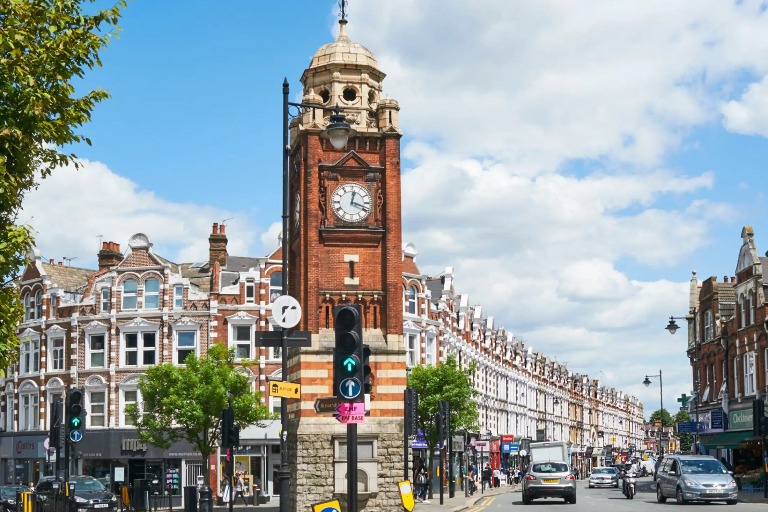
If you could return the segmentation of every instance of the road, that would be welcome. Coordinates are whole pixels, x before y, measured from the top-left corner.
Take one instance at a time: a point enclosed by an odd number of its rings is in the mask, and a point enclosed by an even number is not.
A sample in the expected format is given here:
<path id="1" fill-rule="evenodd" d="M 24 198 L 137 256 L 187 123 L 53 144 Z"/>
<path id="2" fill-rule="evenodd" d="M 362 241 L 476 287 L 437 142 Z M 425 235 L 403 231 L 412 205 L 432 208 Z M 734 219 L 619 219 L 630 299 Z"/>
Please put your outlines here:
<path id="1" fill-rule="evenodd" d="M 599 511 L 614 512 L 651 512 L 655 510 L 661 512 L 672 512 L 675 508 L 680 509 L 673 499 L 668 500 L 665 504 L 661 504 L 656 501 L 654 482 L 650 476 L 638 479 L 638 492 L 633 500 L 626 499 L 620 489 L 608 488 L 601 488 L 589 489 L 587 480 L 579 480 L 577 490 L 577 501 L 575 505 L 567 504 L 561 499 L 537 499 L 527 506 L 531 512 L 540 512 L 550 510 L 557 510 L 561 512 L 594 512 Z M 523 507 L 520 492 L 512 492 L 485 498 L 477 502 L 475 506 L 469 508 L 466 512 L 491 512 L 508 511 L 510 506 Z M 685 506 L 696 511 L 698 507 L 704 507 L 707 512 L 725 511 L 738 512 L 766 511 L 766 503 L 748 503 L 740 502 L 736 505 L 727 505 L 723 502 L 715 503 L 694 503 Z"/>

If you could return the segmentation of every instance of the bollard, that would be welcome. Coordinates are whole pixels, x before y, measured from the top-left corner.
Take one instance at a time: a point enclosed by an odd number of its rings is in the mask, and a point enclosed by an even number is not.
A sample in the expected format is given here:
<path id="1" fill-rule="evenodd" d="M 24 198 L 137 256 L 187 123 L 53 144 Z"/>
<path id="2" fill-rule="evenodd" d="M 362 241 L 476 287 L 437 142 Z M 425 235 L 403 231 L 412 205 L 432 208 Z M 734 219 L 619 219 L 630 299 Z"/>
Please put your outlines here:
<path id="1" fill-rule="evenodd" d="M 208 485 L 202 485 L 199 490 L 199 512 L 213 512 L 212 490 Z"/>
<path id="2" fill-rule="evenodd" d="M 121 510 L 127 510 L 131 507 L 130 494 L 129 486 L 124 485 L 120 487 L 121 503 Z"/>
<path id="3" fill-rule="evenodd" d="M 198 502 L 198 496 L 197 487 L 193 485 L 189 485 L 184 487 L 184 512 L 197 512 Z"/>

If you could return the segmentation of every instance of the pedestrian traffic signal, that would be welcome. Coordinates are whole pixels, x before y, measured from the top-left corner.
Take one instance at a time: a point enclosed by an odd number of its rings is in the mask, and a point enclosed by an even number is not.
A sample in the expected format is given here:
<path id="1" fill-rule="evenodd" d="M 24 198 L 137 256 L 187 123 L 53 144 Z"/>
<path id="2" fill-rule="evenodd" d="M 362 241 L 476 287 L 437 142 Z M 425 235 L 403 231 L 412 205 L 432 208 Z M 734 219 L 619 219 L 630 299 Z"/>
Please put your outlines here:
<path id="1" fill-rule="evenodd" d="M 55 448 L 59 447 L 60 432 L 62 420 L 62 411 L 63 405 L 60 400 L 58 400 L 51 403 L 50 427 L 49 432 L 48 441 L 49 447 Z"/>
<path id="2" fill-rule="evenodd" d="M 365 379 L 363 364 L 362 321 L 361 306 L 356 304 L 348 304 L 334 307 L 335 346 L 334 355 L 334 371 L 333 392 L 336 397 L 356 402 L 364 402 L 363 386 Z"/>
<path id="3" fill-rule="evenodd" d="M 73 442 L 78 442 L 82 439 L 85 429 L 84 421 L 85 417 L 84 404 L 84 394 L 82 389 L 76 388 L 69 390 L 66 407 L 66 416 L 67 432 L 69 440 Z"/>

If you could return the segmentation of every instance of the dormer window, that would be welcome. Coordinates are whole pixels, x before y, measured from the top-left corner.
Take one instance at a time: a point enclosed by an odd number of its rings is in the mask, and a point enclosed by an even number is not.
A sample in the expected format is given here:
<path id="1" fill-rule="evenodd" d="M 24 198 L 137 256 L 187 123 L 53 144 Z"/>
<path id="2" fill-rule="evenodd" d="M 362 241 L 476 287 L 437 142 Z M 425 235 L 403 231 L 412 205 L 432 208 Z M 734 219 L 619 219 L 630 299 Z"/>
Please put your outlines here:
<path id="1" fill-rule="evenodd" d="M 138 288 L 137 281 L 133 279 L 128 279 L 123 282 L 122 309 L 137 309 L 137 292 Z"/>
<path id="2" fill-rule="evenodd" d="M 251 304 L 255 303 L 255 284 L 253 279 L 248 279 L 245 284 L 245 304 Z"/>
<path id="3" fill-rule="evenodd" d="M 183 301 L 183 285 L 176 285 L 174 288 L 174 309 L 183 309 L 184 302 Z"/>
<path id="4" fill-rule="evenodd" d="M 159 280 L 152 278 L 146 280 L 144 284 L 144 309 L 159 309 Z"/>

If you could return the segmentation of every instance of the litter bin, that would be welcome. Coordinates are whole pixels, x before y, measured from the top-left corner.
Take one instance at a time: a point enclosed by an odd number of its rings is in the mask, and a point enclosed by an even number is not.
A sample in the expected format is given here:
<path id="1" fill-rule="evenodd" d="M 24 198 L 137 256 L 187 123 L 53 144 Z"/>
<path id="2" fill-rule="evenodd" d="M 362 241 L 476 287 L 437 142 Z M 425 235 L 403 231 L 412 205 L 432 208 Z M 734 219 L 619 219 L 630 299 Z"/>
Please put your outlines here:
<path id="1" fill-rule="evenodd" d="M 208 486 L 204 485 L 199 488 L 199 512 L 213 512 L 212 489 Z"/>
<path id="2" fill-rule="evenodd" d="M 197 512 L 198 504 L 198 497 L 197 486 L 192 485 L 190 486 L 184 486 L 184 512 Z"/>
<path id="3" fill-rule="evenodd" d="M 133 483 L 133 491 L 130 502 L 134 511 L 145 511 L 149 509 L 149 481 L 145 479 L 136 479 Z"/>

